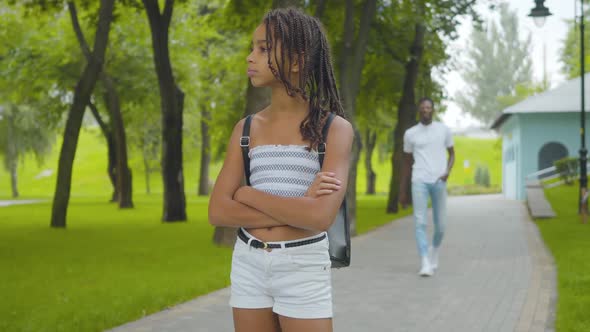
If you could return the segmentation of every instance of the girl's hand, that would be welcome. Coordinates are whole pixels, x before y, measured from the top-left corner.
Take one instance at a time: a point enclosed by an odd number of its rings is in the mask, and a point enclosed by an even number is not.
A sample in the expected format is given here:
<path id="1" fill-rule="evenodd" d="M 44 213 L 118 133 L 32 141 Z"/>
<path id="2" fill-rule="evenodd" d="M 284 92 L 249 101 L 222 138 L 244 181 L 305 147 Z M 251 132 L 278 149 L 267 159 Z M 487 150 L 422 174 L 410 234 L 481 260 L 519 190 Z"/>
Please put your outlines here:
<path id="1" fill-rule="evenodd" d="M 341 181 L 335 177 L 335 173 L 329 172 L 318 172 L 313 182 L 308 189 L 304 196 L 307 197 L 316 198 L 323 195 L 327 195 L 331 194 L 336 191 L 340 190 Z"/>
<path id="2" fill-rule="evenodd" d="M 238 202 L 243 203 L 243 199 L 244 195 L 247 195 L 247 191 L 252 188 L 249 186 L 241 186 L 234 194 L 233 199 Z"/>

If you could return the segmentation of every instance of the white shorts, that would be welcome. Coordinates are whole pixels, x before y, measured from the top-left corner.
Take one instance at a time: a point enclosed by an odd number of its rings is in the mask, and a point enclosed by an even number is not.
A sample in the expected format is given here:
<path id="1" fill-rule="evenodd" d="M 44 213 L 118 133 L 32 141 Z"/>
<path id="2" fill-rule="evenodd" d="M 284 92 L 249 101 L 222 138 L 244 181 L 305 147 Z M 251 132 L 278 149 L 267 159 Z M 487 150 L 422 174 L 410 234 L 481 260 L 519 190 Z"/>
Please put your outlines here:
<path id="1" fill-rule="evenodd" d="M 249 246 L 239 238 L 236 241 L 232 258 L 231 279 L 231 291 L 230 306 L 237 308 L 257 309 L 262 308 L 272 308 L 274 312 L 280 315 L 293 318 L 308 319 L 332 318 L 331 263 L 328 250 L 328 241 L 327 236 L 323 240 L 314 243 L 293 247 L 273 249 L 269 251 Z M 281 244 L 315 238 L 326 234 L 323 233 L 312 237 L 293 241 L 271 242 Z M 249 237 L 253 236 L 244 230 L 245 234 Z"/>

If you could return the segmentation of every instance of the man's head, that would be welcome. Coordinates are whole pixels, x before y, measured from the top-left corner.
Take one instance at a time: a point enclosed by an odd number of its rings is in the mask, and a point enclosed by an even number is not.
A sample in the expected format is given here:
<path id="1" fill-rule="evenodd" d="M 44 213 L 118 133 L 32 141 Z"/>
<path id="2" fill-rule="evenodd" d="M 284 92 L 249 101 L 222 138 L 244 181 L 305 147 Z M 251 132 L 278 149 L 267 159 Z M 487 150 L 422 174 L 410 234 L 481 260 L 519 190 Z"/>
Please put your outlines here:
<path id="1" fill-rule="evenodd" d="M 420 121 L 422 124 L 427 125 L 431 123 L 433 118 L 434 109 L 434 105 L 433 100 L 427 97 L 422 97 L 418 102 L 418 114 L 419 112 Z"/>

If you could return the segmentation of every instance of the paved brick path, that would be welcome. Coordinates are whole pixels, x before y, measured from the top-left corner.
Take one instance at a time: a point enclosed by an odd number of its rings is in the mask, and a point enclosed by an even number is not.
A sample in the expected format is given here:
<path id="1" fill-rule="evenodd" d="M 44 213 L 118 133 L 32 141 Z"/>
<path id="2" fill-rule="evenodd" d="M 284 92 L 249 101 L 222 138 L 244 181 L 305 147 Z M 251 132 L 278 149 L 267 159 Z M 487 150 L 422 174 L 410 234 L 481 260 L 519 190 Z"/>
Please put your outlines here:
<path id="1" fill-rule="evenodd" d="M 440 260 L 440 267 L 432 278 L 417 277 L 418 261 L 411 218 L 404 218 L 372 232 L 353 239 L 353 266 L 333 272 L 335 331 L 342 332 L 377 331 L 494 331 L 552 331 L 556 293 L 555 286 L 555 268 L 540 239 L 535 225 L 531 222 L 523 203 L 504 199 L 497 195 L 483 196 L 451 197 L 448 202 L 449 220 Z M 224 289 L 117 328 L 112 332 L 151 331 L 233 331 L 230 309 L 227 304 L 229 289 Z"/>
<path id="2" fill-rule="evenodd" d="M 30 204 L 37 203 L 43 201 L 41 200 L 0 200 L 0 207 L 11 206 L 11 205 Z"/>

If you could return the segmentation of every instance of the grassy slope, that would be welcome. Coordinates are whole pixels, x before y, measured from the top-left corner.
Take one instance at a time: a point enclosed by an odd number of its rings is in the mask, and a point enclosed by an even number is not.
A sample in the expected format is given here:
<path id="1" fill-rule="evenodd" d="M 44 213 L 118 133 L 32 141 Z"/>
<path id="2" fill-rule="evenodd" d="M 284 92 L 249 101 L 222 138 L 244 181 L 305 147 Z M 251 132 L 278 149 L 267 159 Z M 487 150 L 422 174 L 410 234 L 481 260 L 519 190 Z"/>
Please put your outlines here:
<path id="1" fill-rule="evenodd" d="M 590 250 L 590 224 L 581 224 L 580 218 L 577 214 L 577 206 L 578 186 L 561 186 L 545 190 L 546 195 L 558 217 L 551 219 L 536 220 L 544 241 L 550 250 L 555 260 L 558 274 L 558 294 L 556 330 L 560 332 L 567 332 L 590 331 L 590 317 L 586 309 L 590 306 L 590 261 L 588 257 Z"/>

